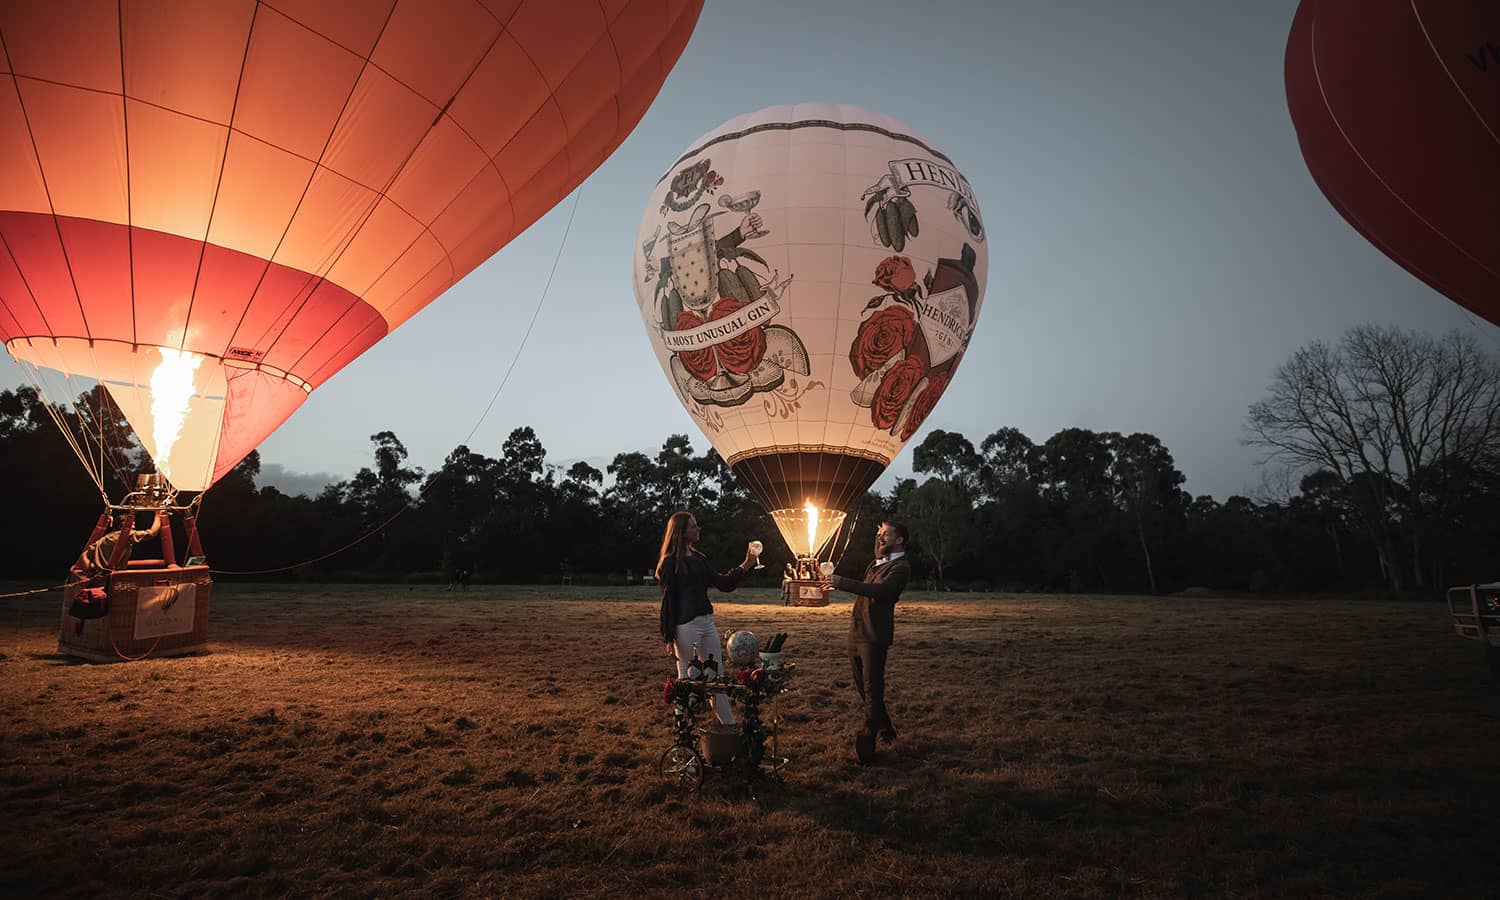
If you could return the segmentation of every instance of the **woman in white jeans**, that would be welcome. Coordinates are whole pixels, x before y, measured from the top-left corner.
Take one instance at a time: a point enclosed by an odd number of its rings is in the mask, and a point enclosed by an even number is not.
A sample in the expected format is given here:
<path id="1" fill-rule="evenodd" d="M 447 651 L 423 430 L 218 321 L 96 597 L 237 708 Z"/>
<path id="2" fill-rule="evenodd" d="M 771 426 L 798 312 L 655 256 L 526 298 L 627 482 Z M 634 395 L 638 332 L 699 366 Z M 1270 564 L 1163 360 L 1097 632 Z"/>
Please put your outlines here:
<path id="1" fill-rule="evenodd" d="M 662 588 L 660 631 L 663 641 L 672 646 L 676 658 L 679 678 L 687 678 L 689 662 L 695 653 L 701 660 L 714 659 L 720 675 L 724 674 L 723 650 L 713 617 L 713 607 L 708 598 L 709 584 L 724 592 L 734 590 L 743 574 L 755 565 L 756 558 L 748 553 L 743 563 L 723 573 L 716 572 L 696 546 L 701 533 L 697 521 L 691 513 L 679 510 L 668 519 L 655 574 Z M 723 724 L 734 724 L 734 717 L 726 694 L 715 693 L 713 703 L 716 718 Z"/>

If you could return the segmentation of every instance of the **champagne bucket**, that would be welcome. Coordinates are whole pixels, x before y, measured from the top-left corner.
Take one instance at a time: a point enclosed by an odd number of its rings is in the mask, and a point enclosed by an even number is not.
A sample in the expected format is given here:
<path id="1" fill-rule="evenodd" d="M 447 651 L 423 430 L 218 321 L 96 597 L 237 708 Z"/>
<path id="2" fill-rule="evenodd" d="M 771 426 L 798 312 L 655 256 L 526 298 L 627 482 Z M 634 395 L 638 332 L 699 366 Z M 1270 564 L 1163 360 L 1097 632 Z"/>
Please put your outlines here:
<path id="1" fill-rule="evenodd" d="M 701 730 L 700 743 L 703 758 L 710 765 L 725 765 L 731 762 L 739 752 L 741 737 L 740 726 L 720 724 L 704 725 Z"/>

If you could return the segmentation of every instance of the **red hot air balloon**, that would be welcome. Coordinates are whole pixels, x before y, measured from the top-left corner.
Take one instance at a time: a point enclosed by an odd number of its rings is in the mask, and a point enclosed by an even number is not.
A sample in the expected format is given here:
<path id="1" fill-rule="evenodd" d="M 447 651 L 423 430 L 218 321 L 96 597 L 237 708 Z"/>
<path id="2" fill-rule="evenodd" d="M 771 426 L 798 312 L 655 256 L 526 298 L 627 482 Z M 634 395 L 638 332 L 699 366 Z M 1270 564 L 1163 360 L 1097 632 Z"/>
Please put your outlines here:
<path id="1" fill-rule="evenodd" d="M 204 490 L 282 423 L 314 389 L 534 222 L 600 165 L 639 121 L 692 33 L 702 0 L 157 0 L 50 0 L 0 3 L 0 341 L 26 367 L 88 377 L 107 387 L 161 471 L 179 490 Z"/>
<path id="2" fill-rule="evenodd" d="M 1289 108 L 1307 166 L 1330 202 L 1368 240 L 1430 286 L 1493 323 L 1500 324 L 1500 219 L 1495 211 L 1500 192 L 1500 4 L 1493 0 L 1303 0 L 1294 18 L 1286 51 L 1285 72 Z"/>

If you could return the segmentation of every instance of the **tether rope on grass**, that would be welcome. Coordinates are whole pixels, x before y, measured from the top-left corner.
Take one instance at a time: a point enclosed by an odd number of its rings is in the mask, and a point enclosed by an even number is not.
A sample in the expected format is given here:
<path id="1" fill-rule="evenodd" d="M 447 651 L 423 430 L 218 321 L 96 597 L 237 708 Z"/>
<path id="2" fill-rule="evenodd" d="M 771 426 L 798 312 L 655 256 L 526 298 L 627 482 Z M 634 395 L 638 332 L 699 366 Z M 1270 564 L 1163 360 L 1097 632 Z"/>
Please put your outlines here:
<path id="1" fill-rule="evenodd" d="M 131 656 L 124 653 L 119 649 L 116 641 L 112 632 L 109 635 L 111 648 L 118 658 L 122 661 L 140 661 L 145 659 L 151 655 L 157 648 L 161 641 L 160 635 L 146 651 L 138 656 Z"/>
<path id="2" fill-rule="evenodd" d="M 67 584 L 63 584 L 49 587 L 32 589 L 18 592 L 4 594 L 0 594 L 0 600 L 17 598 L 63 590 L 67 587 Z"/>
<path id="3" fill-rule="evenodd" d="M 576 214 L 582 191 L 581 183 L 574 195 L 574 201 L 550 271 L 519 345 L 489 402 L 464 440 L 467 445 L 479 429 L 508 382 L 531 335 L 552 284 Z M 276 574 L 293 571 L 336 556 L 362 543 L 387 528 L 394 520 L 407 511 L 437 483 L 446 471 L 445 465 L 427 481 L 417 494 L 390 516 L 363 535 L 332 551 L 293 565 L 259 570 L 232 570 L 210 569 L 210 573 L 216 575 L 246 576 Z"/>

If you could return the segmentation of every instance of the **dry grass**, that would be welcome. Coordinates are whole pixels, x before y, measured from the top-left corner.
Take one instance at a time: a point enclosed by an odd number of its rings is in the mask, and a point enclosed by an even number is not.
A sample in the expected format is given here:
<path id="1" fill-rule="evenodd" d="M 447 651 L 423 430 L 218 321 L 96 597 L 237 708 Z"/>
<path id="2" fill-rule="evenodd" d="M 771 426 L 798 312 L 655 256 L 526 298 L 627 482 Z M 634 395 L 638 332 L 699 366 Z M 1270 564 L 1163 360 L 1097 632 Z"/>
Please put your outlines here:
<path id="1" fill-rule="evenodd" d="M 1500 807 L 1500 715 L 1476 645 L 1454 637 L 1437 605 L 1163 598 L 911 597 L 899 607 L 889 693 L 902 740 L 877 768 L 861 769 L 851 759 L 857 708 L 842 650 L 849 607 L 783 609 L 765 592 L 742 592 L 716 602 L 719 626 L 790 632 L 786 654 L 800 666 L 796 689 L 781 700 L 783 751 L 794 759 L 783 783 L 754 803 L 734 781 L 710 774 L 700 795 L 681 795 L 660 782 L 654 765 L 670 741 L 670 714 L 658 695 L 670 665 L 652 639 L 656 609 L 651 589 L 475 590 L 217 586 L 212 613 L 212 654 L 111 665 L 73 664 L 56 656 L 56 599 L 0 601 L 0 893 L 19 895 L 643 895 L 1011 895 L 1031 897 L 1200 896 L 1495 896 L 1495 809 Z"/>

